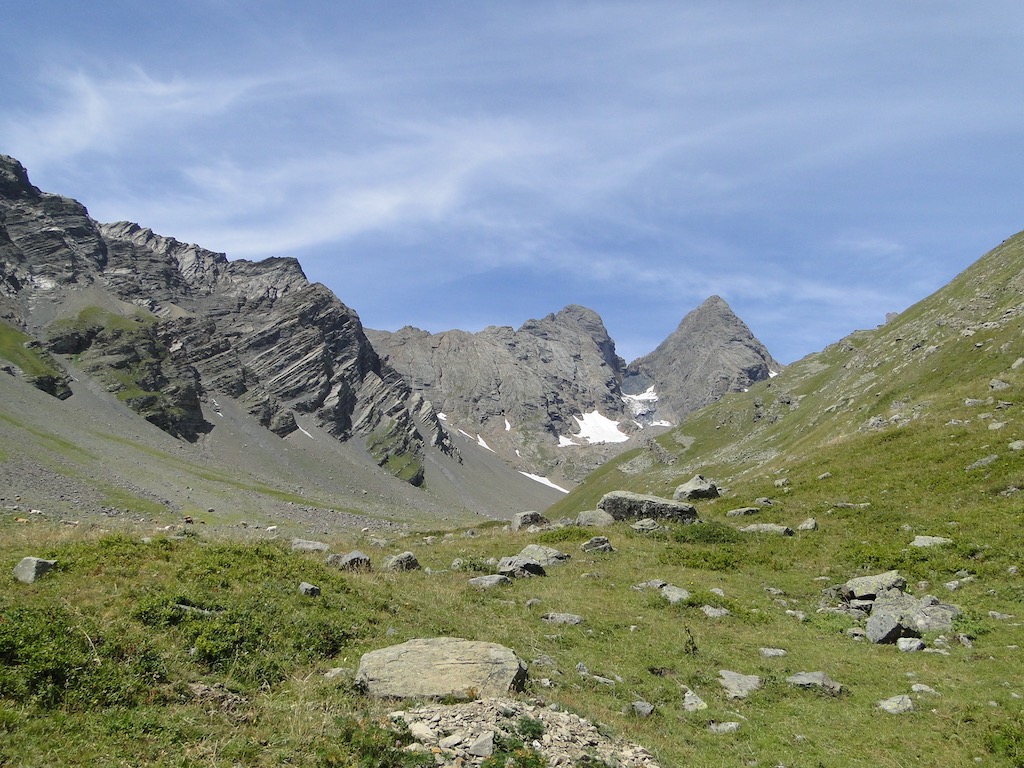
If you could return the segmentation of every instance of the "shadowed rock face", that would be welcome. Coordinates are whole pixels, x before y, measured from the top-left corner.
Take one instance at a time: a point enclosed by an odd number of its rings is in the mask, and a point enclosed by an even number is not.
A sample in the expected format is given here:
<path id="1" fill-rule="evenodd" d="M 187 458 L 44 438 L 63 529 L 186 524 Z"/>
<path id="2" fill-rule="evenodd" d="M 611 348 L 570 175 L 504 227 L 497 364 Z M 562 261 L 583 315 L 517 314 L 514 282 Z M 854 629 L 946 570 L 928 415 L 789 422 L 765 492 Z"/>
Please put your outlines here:
<path id="1" fill-rule="evenodd" d="M 96 375 L 133 408 L 166 431 L 191 440 L 212 427 L 201 415 L 201 398 L 221 393 L 238 399 L 262 425 L 283 436 L 296 429 L 295 414 L 308 414 L 338 440 L 367 437 L 375 460 L 390 469 L 400 464 L 404 480 L 421 483 L 424 442 L 419 425 L 448 453 L 454 452 L 429 405 L 414 399 L 404 379 L 382 363 L 365 336 L 359 317 L 322 285 L 310 283 L 295 259 L 273 258 L 258 262 L 228 261 L 226 256 L 161 236 L 128 221 L 99 226 L 76 201 L 42 193 L 30 183 L 23 167 L 12 158 L 0 156 L 0 314 L 14 325 L 48 342 L 53 352 L 80 355 L 84 369 Z M 101 309 L 85 322 L 82 309 Z"/>
<path id="2" fill-rule="evenodd" d="M 718 400 L 727 393 L 743 391 L 753 383 L 768 378 L 770 372 L 777 372 L 782 368 L 721 297 L 713 296 L 685 316 L 675 331 L 651 353 L 629 364 L 623 380 L 623 391 L 635 395 L 654 385 L 659 396 L 657 407 L 658 418 L 677 422 L 690 413 Z"/>

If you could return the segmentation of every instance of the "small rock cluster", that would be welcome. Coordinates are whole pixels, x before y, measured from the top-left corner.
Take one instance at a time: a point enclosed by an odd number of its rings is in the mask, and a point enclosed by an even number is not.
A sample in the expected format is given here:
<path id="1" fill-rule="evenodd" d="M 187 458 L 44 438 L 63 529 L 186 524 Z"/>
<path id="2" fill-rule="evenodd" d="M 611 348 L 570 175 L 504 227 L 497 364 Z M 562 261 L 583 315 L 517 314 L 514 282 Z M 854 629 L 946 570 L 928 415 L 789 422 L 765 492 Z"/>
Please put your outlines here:
<path id="1" fill-rule="evenodd" d="M 902 651 L 924 650 L 924 643 L 919 639 L 924 632 L 946 632 L 951 629 L 953 620 L 961 613 L 956 606 L 942 602 L 931 594 L 918 599 L 906 593 L 907 582 L 896 570 L 883 573 L 851 579 L 845 583 L 825 590 L 826 595 L 841 598 L 840 605 L 824 609 L 849 615 L 865 623 L 863 630 L 855 629 L 850 634 L 855 637 L 866 637 L 871 643 L 886 644 L 897 644 Z"/>
<path id="2" fill-rule="evenodd" d="M 485 698 L 457 705 L 426 705 L 413 710 L 402 710 L 391 713 L 392 720 L 403 722 L 408 726 L 416 741 L 408 747 L 411 751 L 432 752 L 440 768 L 466 768 L 479 765 L 494 754 L 497 745 L 504 740 L 519 740 L 542 756 L 548 766 L 569 766 L 584 765 L 593 760 L 623 768 L 658 768 L 658 764 L 647 750 L 638 745 L 604 736 L 595 724 L 577 715 L 559 710 L 556 705 L 544 706 L 536 702 L 510 700 L 505 698 Z M 518 725 L 523 717 L 540 724 L 536 738 L 522 738 Z"/>

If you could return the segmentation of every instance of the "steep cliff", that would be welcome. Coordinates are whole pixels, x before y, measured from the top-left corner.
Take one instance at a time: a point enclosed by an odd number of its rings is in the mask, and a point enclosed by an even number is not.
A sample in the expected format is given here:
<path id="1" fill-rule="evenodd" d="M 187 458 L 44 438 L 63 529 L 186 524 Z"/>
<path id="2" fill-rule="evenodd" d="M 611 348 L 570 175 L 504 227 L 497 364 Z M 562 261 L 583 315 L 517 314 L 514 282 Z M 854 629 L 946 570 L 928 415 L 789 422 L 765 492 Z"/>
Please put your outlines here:
<path id="1" fill-rule="evenodd" d="M 275 258 L 259 262 L 229 261 L 225 256 L 157 234 L 133 223 L 96 224 L 81 203 L 37 190 L 18 161 L 0 155 L 0 314 L 9 325 L 43 341 L 52 353 L 75 356 L 78 365 L 145 418 L 171 434 L 193 441 L 214 426 L 202 416 L 202 400 L 222 395 L 237 399 L 260 424 L 282 437 L 297 429 L 296 415 L 309 415 L 327 432 L 343 442 L 359 436 L 377 463 L 415 485 L 424 480 L 424 428 L 432 443 L 457 460 L 458 456 L 430 406 L 413 396 L 404 379 L 382 363 L 365 336 L 358 316 L 322 285 L 309 282 L 295 259 Z"/>

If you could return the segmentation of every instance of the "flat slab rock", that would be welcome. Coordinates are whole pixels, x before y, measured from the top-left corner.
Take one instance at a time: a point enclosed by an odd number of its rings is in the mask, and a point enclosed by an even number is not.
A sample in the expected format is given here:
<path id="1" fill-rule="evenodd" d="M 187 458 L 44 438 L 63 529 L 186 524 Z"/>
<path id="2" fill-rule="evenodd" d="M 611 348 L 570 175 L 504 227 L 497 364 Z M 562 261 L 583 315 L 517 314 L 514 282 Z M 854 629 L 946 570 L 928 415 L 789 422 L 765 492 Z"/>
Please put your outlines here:
<path id="1" fill-rule="evenodd" d="M 759 689 L 762 685 L 762 680 L 759 676 L 753 675 L 746 675 L 728 670 L 720 670 L 719 674 L 720 678 L 719 682 L 726 691 L 728 698 L 733 699 L 741 699 L 745 698 L 754 691 Z"/>
<path id="2" fill-rule="evenodd" d="M 503 696 L 512 691 L 521 691 L 527 678 L 527 666 L 512 650 L 499 644 L 454 638 L 442 637 L 415 640 L 363 654 L 355 679 L 373 696 L 400 698 L 474 698 L 480 696 Z"/>
<path id="3" fill-rule="evenodd" d="M 637 744 L 603 735 L 592 722 L 575 714 L 546 707 L 534 702 L 502 698 L 483 698 L 476 701 L 452 705 L 431 705 L 407 711 L 398 711 L 391 714 L 392 720 L 405 722 L 419 743 L 421 751 L 434 753 L 436 764 L 442 768 L 478 766 L 488 757 L 487 744 L 493 745 L 493 737 L 499 732 L 515 734 L 518 721 L 524 717 L 542 723 L 543 733 L 531 746 L 543 757 L 545 765 L 569 766 L 589 764 L 595 757 L 601 764 L 626 768 L 660 768 L 651 753 Z"/>
<path id="4" fill-rule="evenodd" d="M 694 506 L 685 502 L 673 500 L 651 495 L 639 494 L 626 491 L 613 491 L 604 495 L 598 504 L 598 508 L 608 513 L 617 520 L 649 518 L 658 519 L 669 519 L 686 523 L 697 522 L 697 511 Z"/>

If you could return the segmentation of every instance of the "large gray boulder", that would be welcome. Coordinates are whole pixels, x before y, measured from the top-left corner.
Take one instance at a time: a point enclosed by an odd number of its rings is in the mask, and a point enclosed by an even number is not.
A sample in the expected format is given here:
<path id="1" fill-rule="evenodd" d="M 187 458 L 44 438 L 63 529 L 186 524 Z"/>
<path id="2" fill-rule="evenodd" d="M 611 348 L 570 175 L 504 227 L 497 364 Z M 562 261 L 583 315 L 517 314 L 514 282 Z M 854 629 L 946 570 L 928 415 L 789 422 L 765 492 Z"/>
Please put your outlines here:
<path id="1" fill-rule="evenodd" d="M 36 557 L 25 557 L 13 568 L 13 574 L 18 581 L 28 584 L 34 583 L 39 578 L 51 569 L 55 568 L 57 564 L 57 560 L 48 560 Z"/>
<path id="2" fill-rule="evenodd" d="M 665 519 L 686 523 L 698 522 L 697 511 L 693 505 L 656 496 L 635 493 L 627 491 L 613 491 L 604 495 L 598 504 L 598 508 L 604 510 L 617 520 L 646 518 Z"/>
<path id="3" fill-rule="evenodd" d="M 959 613 L 959 609 L 950 604 L 943 603 L 933 596 L 929 595 L 919 599 L 895 590 L 881 593 L 874 602 L 865 627 L 868 639 L 874 643 L 894 643 L 903 638 L 915 638 L 926 632 L 937 631 L 943 632 L 951 630 L 953 620 Z"/>
<path id="4" fill-rule="evenodd" d="M 521 691 L 527 679 L 527 666 L 512 650 L 499 644 L 446 637 L 423 639 L 414 639 L 402 644 L 367 653 L 362 656 L 356 676 L 357 683 L 365 687 L 369 694 L 377 697 L 410 698 L 472 698 L 505 696 L 512 691 Z"/>
<path id="5" fill-rule="evenodd" d="M 681 501 L 707 499 L 714 499 L 720 496 L 719 490 L 714 482 L 705 478 L 698 474 L 685 483 L 678 486 L 673 495 L 674 500 Z"/>

